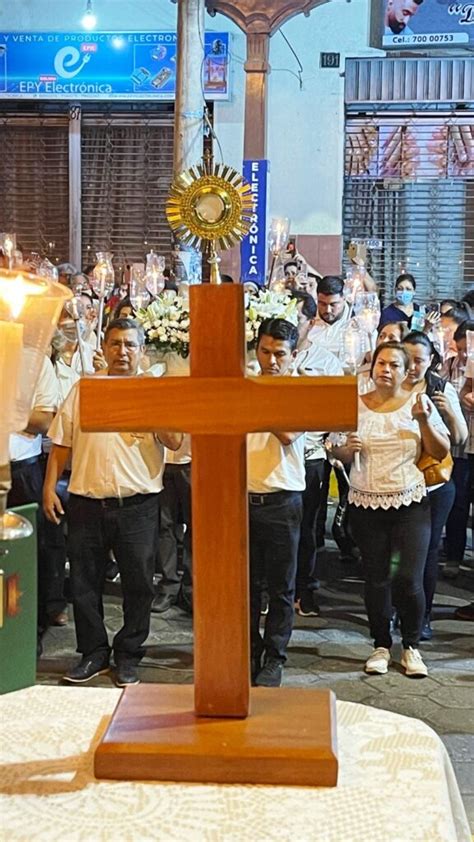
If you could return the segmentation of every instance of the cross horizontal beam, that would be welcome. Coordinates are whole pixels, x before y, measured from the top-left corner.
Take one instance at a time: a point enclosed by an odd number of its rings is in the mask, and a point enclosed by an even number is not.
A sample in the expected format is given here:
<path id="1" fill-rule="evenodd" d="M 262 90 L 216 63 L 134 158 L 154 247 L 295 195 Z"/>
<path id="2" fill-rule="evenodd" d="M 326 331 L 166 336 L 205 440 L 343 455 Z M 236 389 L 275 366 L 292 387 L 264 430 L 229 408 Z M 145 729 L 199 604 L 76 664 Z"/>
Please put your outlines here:
<path id="1" fill-rule="evenodd" d="M 129 378 L 91 377 L 80 381 L 81 426 L 84 431 L 118 432 L 140 432 L 158 430 L 181 431 L 199 435 L 234 435 L 278 429 L 283 431 L 316 430 L 355 430 L 357 421 L 357 394 L 355 377 L 321 377 L 195 378 L 167 378 L 162 380 L 150 377 Z"/>

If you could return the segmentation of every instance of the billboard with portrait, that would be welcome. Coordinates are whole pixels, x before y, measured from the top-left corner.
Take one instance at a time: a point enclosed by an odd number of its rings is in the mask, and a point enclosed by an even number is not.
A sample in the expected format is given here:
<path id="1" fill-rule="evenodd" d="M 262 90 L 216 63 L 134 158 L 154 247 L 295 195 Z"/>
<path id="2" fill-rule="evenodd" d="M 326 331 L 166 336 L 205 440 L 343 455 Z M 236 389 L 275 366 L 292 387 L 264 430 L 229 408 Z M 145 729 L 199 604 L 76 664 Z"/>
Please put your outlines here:
<path id="1" fill-rule="evenodd" d="M 452 2 L 452 0 L 372 0 L 371 37 L 371 45 L 383 49 L 425 49 L 457 47 L 472 47 L 474 43 L 474 2 Z"/>

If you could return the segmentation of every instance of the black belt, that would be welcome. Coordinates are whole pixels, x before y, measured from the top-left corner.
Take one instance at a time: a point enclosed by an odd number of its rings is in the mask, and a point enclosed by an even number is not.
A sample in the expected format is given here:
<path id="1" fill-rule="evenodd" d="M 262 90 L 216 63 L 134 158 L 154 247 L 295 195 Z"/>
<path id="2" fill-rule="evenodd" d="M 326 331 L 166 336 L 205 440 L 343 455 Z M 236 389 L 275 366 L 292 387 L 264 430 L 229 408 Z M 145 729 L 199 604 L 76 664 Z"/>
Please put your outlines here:
<path id="1" fill-rule="evenodd" d="M 286 490 L 282 490 L 280 491 L 262 494 L 248 493 L 249 501 L 250 505 L 268 505 L 280 499 L 284 499 L 295 494 L 299 494 L 302 492 Z"/>
<path id="2" fill-rule="evenodd" d="M 115 509 L 137 505 L 159 495 L 156 493 L 151 493 L 147 494 L 137 494 L 130 496 L 121 498 L 117 497 L 107 498 L 95 498 L 83 496 L 82 495 L 70 494 L 70 499 L 79 499 L 92 505 L 106 509 Z"/>
<path id="3" fill-rule="evenodd" d="M 35 464 L 40 461 L 40 455 L 35 456 L 20 460 L 15 460 L 10 462 L 11 468 L 11 473 L 22 470 L 24 467 Z"/>

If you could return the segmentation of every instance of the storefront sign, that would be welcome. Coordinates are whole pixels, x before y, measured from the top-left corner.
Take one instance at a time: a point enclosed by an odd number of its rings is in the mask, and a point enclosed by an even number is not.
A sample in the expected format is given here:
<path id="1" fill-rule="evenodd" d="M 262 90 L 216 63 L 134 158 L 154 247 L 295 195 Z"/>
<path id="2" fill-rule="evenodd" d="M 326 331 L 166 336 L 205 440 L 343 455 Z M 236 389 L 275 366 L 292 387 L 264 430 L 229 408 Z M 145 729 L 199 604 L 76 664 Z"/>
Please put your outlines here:
<path id="1" fill-rule="evenodd" d="M 177 36 L 175 32 L 61 33 L 0 33 L 0 98 L 73 99 L 174 100 L 176 81 Z M 202 71 L 205 96 L 210 100 L 227 99 L 229 95 L 229 33 L 205 33 L 205 55 Z"/>
<path id="2" fill-rule="evenodd" d="M 252 281 L 258 284 L 264 284 L 266 279 L 267 245 L 267 189 L 269 162 L 265 160 L 244 160 L 243 165 L 243 175 L 245 179 L 251 186 L 253 202 L 253 219 L 249 234 L 243 241 L 241 245 L 241 278 L 243 282 Z"/>
<path id="3" fill-rule="evenodd" d="M 434 0 L 372 0 L 371 45 L 388 49 L 399 49 L 421 48 L 430 49 L 438 47 L 446 48 L 474 46 L 474 2 L 454 2 Z"/>

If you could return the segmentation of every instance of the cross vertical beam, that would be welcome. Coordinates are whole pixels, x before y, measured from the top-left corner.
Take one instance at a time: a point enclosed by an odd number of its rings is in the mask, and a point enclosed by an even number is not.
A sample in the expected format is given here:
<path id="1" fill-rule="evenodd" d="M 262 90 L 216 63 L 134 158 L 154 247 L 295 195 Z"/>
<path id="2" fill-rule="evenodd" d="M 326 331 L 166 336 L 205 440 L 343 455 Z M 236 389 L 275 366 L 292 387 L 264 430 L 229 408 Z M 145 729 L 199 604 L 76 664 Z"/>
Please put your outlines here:
<path id="1" fill-rule="evenodd" d="M 241 490 L 247 488 L 245 435 L 194 435 L 192 441 L 193 572 L 194 628 L 195 713 L 199 716 L 246 717 L 249 709 L 249 626 L 248 515 L 247 497 Z M 191 374 L 193 378 L 212 377 L 242 378 L 245 368 L 245 323 L 242 290 L 236 285 L 191 287 L 192 335 Z M 203 488 L 213 489 L 212 501 L 202 493 Z"/>

